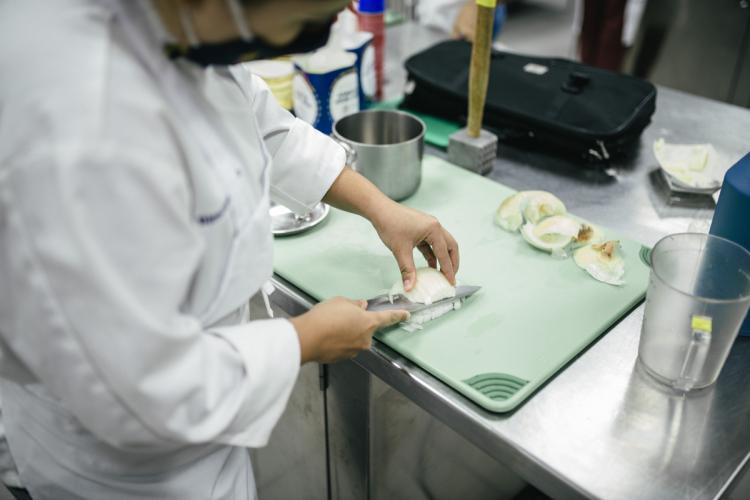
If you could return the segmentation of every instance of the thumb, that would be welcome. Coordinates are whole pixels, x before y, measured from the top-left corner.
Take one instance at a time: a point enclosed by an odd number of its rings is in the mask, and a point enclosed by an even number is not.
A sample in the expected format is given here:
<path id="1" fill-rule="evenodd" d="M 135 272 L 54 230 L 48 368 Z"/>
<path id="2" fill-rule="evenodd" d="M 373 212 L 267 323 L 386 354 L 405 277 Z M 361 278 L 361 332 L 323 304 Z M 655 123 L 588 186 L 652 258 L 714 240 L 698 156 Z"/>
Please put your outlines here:
<path id="1" fill-rule="evenodd" d="M 406 291 L 410 291 L 413 287 L 415 283 L 416 273 L 412 249 L 408 248 L 394 253 L 401 275 L 405 292 Z"/>
<path id="2" fill-rule="evenodd" d="M 363 299 L 346 299 L 346 301 L 359 308 L 365 310 L 367 309 L 368 301 Z"/>
<path id="3" fill-rule="evenodd" d="M 408 320 L 410 316 L 409 312 L 401 310 L 389 310 L 387 311 L 381 311 L 373 313 L 372 314 L 376 315 L 376 320 L 378 325 L 378 329 L 393 325 Z"/>

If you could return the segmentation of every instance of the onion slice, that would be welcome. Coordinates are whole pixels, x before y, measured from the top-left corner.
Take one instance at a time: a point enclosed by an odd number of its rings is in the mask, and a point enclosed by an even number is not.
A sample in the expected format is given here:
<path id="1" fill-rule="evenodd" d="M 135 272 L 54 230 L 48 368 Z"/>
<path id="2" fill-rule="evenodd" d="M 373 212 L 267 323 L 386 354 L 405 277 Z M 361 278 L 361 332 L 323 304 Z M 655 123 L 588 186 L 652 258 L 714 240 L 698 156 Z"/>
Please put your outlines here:
<path id="1" fill-rule="evenodd" d="M 574 261 L 580 268 L 584 270 L 596 280 L 615 286 L 621 286 L 625 284 L 624 278 L 625 270 L 625 262 L 620 253 L 620 241 L 612 240 L 601 244 L 593 244 L 585 246 L 577 250 L 574 254 Z"/>
<path id="2" fill-rule="evenodd" d="M 524 219 L 528 222 L 535 224 L 545 217 L 566 214 L 566 209 L 562 201 L 552 194 L 545 191 L 522 191 L 505 198 L 496 211 L 494 221 L 496 225 L 510 232 L 515 232 L 523 225 Z"/>
<path id="3" fill-rule="evenodd" d="M 546 218 L 536 225 L 529 223 L 524 225 L 521 232 L 524 239 L 531 245 L 541 250 L 552 252 L 561 250 L 569 245 L 580 234 L 582 224 L 568 216 L 559 215 Z"/>
<path id="4" fill-rule="evenodd" d="M 523 214 L 526 221 L 536 224 L 542 219 L 556 215 L 562 215 L 566 213 L 566 208 L 562 201 L 551 193 L 543 191 L 531 191 L 528 196 L 526 205 L 523 210 Z"/>

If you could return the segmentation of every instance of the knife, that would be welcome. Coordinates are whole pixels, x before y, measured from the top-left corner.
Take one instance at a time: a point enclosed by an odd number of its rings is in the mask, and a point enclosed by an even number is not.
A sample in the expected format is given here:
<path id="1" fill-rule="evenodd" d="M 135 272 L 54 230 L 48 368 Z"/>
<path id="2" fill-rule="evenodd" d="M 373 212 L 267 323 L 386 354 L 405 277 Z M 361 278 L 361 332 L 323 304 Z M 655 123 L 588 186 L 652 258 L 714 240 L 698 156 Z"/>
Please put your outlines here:
<path id="1" fill-rule="evenodd" d="M 413 302 L 407 298 L 402 294 L 394 294 L 392 303 L 388 294 L 379 295 L 367 301 L 367 311 L 405 310 L 413 313 L 459 300 L 463 301 L 478 291 L 482 287 L 478 286 L 461 285 L 456 287 L 456 296 L 447 298 L 429 304 L 425 304 Z"/>

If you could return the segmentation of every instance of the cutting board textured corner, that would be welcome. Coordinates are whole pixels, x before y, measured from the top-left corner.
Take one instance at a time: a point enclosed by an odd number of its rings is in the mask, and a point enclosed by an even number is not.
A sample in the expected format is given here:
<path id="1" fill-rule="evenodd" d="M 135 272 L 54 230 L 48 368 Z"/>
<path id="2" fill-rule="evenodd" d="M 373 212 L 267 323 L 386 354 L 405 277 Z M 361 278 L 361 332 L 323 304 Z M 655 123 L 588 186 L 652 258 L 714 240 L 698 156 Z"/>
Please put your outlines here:
<path id="1" fill-rule="evenodd" d="M 484 287 L 459 310 L 426 324 L 423 330 L 411 333 L 398 328 L 379 333 L 377 338 L 489 411 L 504 412 L 513 409 L 634 306 L 644 297 L 648 281 L 648 268 L 641 259 L 642 245 L 606 231 L 608 238 L 621 240 L 626 260 L 626 286 L 616 287 L 597 282 L 576 266 L 572 259 L 560 260 L 532 248 L 517 234 L 508 233 L 493 224 L 494 213 L 501 200 L 513 193 L 511 189 L 428 155 L 424 160 L 422 186 L 405 204 L 437 216 L 459 241 L 461 256 L 459 282 Z M 332 208 L 328 220 L 305 234 L 275 239 L 274 271 L 318 300 L 340 295 L 356 298 L 369 298 L 384 292 L 400 277 L 395 261 L 366 220 Z M 420 256 L 417 265 L 425 265 Z"/>

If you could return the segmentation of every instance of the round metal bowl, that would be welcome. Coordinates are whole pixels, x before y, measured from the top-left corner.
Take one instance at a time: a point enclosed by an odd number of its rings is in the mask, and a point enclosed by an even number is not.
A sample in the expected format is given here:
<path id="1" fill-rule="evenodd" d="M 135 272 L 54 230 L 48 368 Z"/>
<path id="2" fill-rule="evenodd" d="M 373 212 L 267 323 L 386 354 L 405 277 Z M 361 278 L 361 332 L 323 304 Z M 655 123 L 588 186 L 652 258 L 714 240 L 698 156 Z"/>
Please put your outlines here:
<path id="1" fill-rule="evenodd" d="M 330 206 L 322 202 L 315 206 L 311 212 L 303 216 L 299 216 L 286 207 L 272 202 L 269 211 L 271 218 L 272 231 L 275 236 L 284 236 L 297 234 L 310 229 L 321 223 L 328 215 L 330 211 Z"/>

